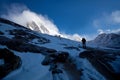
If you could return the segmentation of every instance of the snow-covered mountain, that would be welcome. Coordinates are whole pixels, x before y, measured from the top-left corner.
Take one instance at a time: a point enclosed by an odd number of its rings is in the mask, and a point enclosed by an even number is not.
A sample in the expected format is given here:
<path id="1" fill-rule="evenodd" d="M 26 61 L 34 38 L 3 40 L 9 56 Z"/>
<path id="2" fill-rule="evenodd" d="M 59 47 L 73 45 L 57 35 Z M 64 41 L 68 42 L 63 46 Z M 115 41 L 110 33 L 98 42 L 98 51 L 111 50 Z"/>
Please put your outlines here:
<path id="1" fill-rule="evenodd" d="M 24 10 L 17 13 L 17 14 L 12 12 L 8 12 L 8 14 L 4 14 L 0 16 L 16 23 L 26 27 L 32 30 L 36 31 L 40 33 L 46 34 L 54 36 L 61 36 L 61 37 L 77 41 L 81 41 L 81 39 L 83 36 L 76 33 L 72 34 L 69 34 L 63 31 L 59 30 L 59 28 L 55 25 L 53 20 L 49 19 L 50 18 L 44 15 L 38 14 L 36 14 L 36 13 L 29 10 Z"/>
<path id="2" fill-rule="evenodd" d="M 112 33 L 106 34 L 108 33 L 104 33 L 99 35 L 91 42 L 97 44 L 98 46 L 102 46 L 111 48 L 115 48 L 120 49 L 120 34 L 118 33 Z"/>
<path id="3" fill-rule="evenodd" d="M 30 29 L 41 33 L 50 34 L 49 30 L 42 24 L 40 23 L 38 24 L 33 21 L 32 22 L 28 22 L 27 25 L 28 29 L 29 27 Z"/>
<path id="4" fill-rule="evenodd" d="M 0 19 L 0 79 L 5 80 L 110 80 L 108 79 L 115 80 L 120 80 L 120 71 L 119 69 L 120 65 L 119 60 L 120 62 L 120 55 L 119 51 L 116 51 L 113 49 L 110 51 L 115 51 L 110 53 L 106 51 L 104 51 L 100 49 L 92 48 L 93 45 L 84 49 L 81 46 L 83 45 L 79 42 L 73 41 L 59 37 L 55 36 L 51 36 L 46 34 L 39 33 L 31 30 L 20 25 L 5 19 L 1 18 Z M 34 25 L 35 26 L 39 26 L 35 23 L 33 21 L 31 25 L 31 23 L 29 24 L 30 26 Z"/>

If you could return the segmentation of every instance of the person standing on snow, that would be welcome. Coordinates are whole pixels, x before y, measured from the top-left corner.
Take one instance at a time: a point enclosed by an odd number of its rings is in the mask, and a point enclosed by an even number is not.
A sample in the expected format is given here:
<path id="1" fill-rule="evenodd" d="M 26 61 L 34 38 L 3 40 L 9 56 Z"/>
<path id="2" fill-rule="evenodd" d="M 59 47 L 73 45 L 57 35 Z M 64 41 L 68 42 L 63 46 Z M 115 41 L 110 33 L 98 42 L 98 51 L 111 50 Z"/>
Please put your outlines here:
<path id="1" fill-rule="evenodd" d="M 82 38 L 82 47 L 85 48 L 86 48 L 86 39 L 84 38 Z"/>

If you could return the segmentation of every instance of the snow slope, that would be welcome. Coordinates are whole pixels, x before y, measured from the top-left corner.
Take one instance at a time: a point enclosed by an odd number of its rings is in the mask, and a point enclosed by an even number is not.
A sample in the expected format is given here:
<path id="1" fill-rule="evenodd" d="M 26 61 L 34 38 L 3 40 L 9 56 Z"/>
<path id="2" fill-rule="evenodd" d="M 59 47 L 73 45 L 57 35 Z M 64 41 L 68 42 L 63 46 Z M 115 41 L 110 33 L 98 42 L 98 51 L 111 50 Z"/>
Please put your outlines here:
<path id="1" fill-rule="evenodd" d="M 43 76 L 49 77 L 45 80 L 48 80 L 51 76 L 50 77 L 46 75 L 48 75 L 49 74 L 50 76 L 49 70 L 48 72 L 49 66 L 42 66 L 40 62 L 44 59 L 44 56 L 40 54 L 26 53 L 14 52 L 15 54 L 21 57 L 23 63 L 22 64 L 21 68 L 15 71 L 14 71 L 5 78 L 2 80 L 42 80 L 39 78 L 45 77 Z"/>
<path id="2" fill-rule="evenodd" d="M 64 72 L 60 74 L 57 74 L 53 77 L 53 74 L 52 76 L 51 71 L 49 71 L 50 65 L 46 66 L 43 66 L 41 63 L 46 55 L 44 55 L 44 52 L 35 52 L 31 50 L 25 51 L 20 52 L 19 50 L 14 50 L 14 48 L 10 48 L 9 46 L 0 44 L 0 48 L 4 48 L 5 47 L 11 50 L 14 54 L 19 56 L 21 58 L 22 62 L 22 66 L 18 69 L 14 71 L 13 71 L 4 78 L 2 79 L 5 80 L 52 80 L 54 79 L 52 78 L 56 78 L 55 80 L 60 80 L 60 78 L 64 78 L 61 80 L 92 80 L 90 79 L 97 80 L 106 80 L 106 78 L 97 71 L 87 59 L 80 58 L 79 55 L 82 52 L 86 50 L 82 48 L 81 49 L 81 44 L 80 42 L 72 41 L 68 39 L 65 39 L 60 37 L 47 35 L 45 34 L 41 34 L 34 31 L 32 31 L 21 26 L 21 27 L 17 25 L 16 27 L 13 23 L 12 25 L 10 24 L 11 22 L 9 24 L 4 22 L 0 22 L 0 31 L 5 34 L 1 34 L 0 36 L 4 36 L 12 40 L 13 40 L 16 38 L 20 40 L 23 38 L 22 40 L 25 41 L 21 44 L 24 44 L 32 46 L 34 45 L 36 47 L 32 47 L 32 49 L 37 48 L 38 48 L 37 51 L 41 47 L 44 49 L 40 49 L 45 51 L 44 48 L 51 49 L 53 49 L 57 51 L 57 52 L 61 51 L 68 52 L 70 56 L 71 63 L 69 64 L 75 64 L 74 68 L 76 69 L 74 70 L 76 73 L 71 72 L 69 72 L 73 70 L 69 68 L 71 67 L 70 66 L 64 66 L 64 64 L 60 63 L 58 63 L 59 68 Z M 25 31 L 26 33 L 14 32 L 15 29 Z M 81 70 L 82 75 L 77 75 L 78 79 L 76 79 L 76 75 L 74 75 Z M 15 34 L 10 34 L 11 29 L 14 33 Z M 64 69 L 67 67 L 68 69 L 69 70 Z M 19 37 L 16 37 L 16 35 L 18 36 L 19 34 Z M 32 39 L 31 37 L 30 35 L 32 35 Z M 16 46 L 14 47 L 18 47 L 20 46 Z M 21 38 L 19 38 L 20 36 Z M 21 49 L 23 49 L 22 47 Z M 26 40 L 23 40 L 24 39 Z"/>

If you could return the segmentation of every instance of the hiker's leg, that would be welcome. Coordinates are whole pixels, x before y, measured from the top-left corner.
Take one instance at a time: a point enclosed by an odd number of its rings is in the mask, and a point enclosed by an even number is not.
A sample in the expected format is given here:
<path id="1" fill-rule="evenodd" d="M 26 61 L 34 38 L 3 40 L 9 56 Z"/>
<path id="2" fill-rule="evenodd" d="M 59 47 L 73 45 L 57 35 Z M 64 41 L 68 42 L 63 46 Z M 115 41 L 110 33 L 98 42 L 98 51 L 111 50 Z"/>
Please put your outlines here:
<path id="1" fill-rule="evenodd" d="M 84 48 L 84 44 L 82 44 L 83 49 Z"/>
<path id="2" fill-rule="evenodd" d="M 83 44 L 83 48 L 85 48 L 85 44 Z"/>
<path id="3" fill-rule="evenodd" d="M 86 44 L 84 46 L 86 49 Z"/>

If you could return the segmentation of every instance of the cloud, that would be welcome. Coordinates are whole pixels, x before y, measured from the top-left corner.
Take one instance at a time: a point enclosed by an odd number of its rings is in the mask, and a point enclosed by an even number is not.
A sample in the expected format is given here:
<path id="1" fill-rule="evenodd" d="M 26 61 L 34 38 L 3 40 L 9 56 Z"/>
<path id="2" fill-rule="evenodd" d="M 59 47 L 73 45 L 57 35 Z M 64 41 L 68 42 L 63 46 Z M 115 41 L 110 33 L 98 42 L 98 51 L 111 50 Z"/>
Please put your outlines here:
<path id="1" fill-rule="evenodd" d="M 93 26 L 97 28 L 99 28 L 103 26 L 106 27 L 118 25 L 120 25 L 120 10 L 116 10 L 118 11 L 114 11 L 108 14 L 109 13 L 104 13 L 103 16 L 100 17 L 100 18 L 93 20 Z"/>
<path id="2" fill-rule="evenodd" d="M 104 32 L 102 29 L 98 29 L 98 32 L 99 34 L 103 34 Z"/>
<path id="3" fill-rule="evenodd" d="M 61 37 L 67 38 L 73 40 L 80 41 L 81 40 L 81 36 L 77 34 L 75 34 L 71 35 L 63 33 L 60 31 L 59 31 L 58 27 L 54 24 L 53 20 L 50 20 L 45 14 L 45 16 L 41 14 L 38 14 L 28 9 L 25 5 L 17 4 L 13 4 L 12 6 L 11 4 L 9 8 L 7 8 L 7 14 L 0 15 L 2 16 L 0 17 L 6 18 L 12 21 L 22 25 L 25 26 L 27 26 L 27 23 L 30 22 L 34 21 L 35 23 L 40 25 L 41 24 L 46 28 L 49 30 L 49 35 L 61 35 Z"/>
<path id="4" fill-rule="evenodd" d="M 94 20 L 93 23 L 94 27 L 99 27 L 100 25 L 100 24 L 99 20 Z"/>
<path id="5" fill-rule="evenodd" d="M 21 13 L 23 10 L 28 10 L 27 6 L 26 6 L 23 4 L 15 3 L 11 3 L 13 4 L 4 4 L 3 7 L 6 11 L 5 13 L 6 15 L 14 13 L 13 14 Z"/>
<path id="6" fill-rule="evenodd" d="M 71 39 L 72 40 L 76 39 L 76 41 L 81 41 L 82 36 L 81 36 L 77 34 L 73 34 L 73 35 L 62 33 L 62 35 L 61 36 L 65 38 Z"/>
<path id="7" fill-rule="evenodd" d="M 108 14 L 109 13 L 104 13 L 103 16 L 102 16 L 99 18 L 94 20 L 93 22 L 93 26 L 98 29 L 98 33 L 100 34 L 105 33 L 120 33 L 120 10 L 116 10 L 118 11 L 114 11 Z"/>
<path id="8" fill-rule="evenodd" d="M 101 29 L 98 29 L 98 33 L 100 34 L 105 33 L 117 33 L 115 34 L 120 33 L 120 29 L 116 29 L 112 30 L 110 29 L 105 30 Z"/>
<path id="9" fill-rule="evenodd" d="M 115 23 L 120 24 L 120 11 L 114 11 L 116 12 L 112 12 L 111 17 L 111 18 L 114 22 Z"/>

